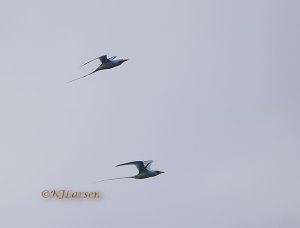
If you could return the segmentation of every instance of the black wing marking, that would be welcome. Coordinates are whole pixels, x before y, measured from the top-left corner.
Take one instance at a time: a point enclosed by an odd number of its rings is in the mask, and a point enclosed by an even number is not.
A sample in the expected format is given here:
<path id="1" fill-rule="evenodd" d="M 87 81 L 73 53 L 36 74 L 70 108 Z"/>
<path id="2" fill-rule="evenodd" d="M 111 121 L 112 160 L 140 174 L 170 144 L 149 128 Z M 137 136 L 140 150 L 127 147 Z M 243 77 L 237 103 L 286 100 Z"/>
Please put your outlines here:
<path id="1" fill-rule="evenodd" d="M 115 57 L 116 56 L 110 58 L 109 60 L 108 58 L 107 60 L 107 55 L 103 55 L 103 56 L 98 57 L 91 60 L 87 62 L 82 65 L 81 66 L 81 67 L 97 59 L 98 59 L 102 62 L 100 63 L 104 63 L 110 61 L 110 59 L 112 58 L 114 59 Z"/>
<path id="2" fill-rule="evenodd" d="M 140 172 L 144 170 L 145 169 L 144 162 L 142 161 L 132 161 L 134 162 L 130 162 L 117 165 L 117 166 L 130 165 L 135 165 L 139 171 Z"/>
<path id="3" fill-rule="evenodd" d="M 107 55 L 104 55 L 100 57 L 99 58 L 102 64 L 110 61 L 111 60 L 107 59 Z"/>
<path id="4" fill-rule="evenodd" d="M 96 58 L 91 60 L 87 62 L 82 65 L 81 66 L 81 67 L 95 60 L 101 58 L 99 57 Z"/>

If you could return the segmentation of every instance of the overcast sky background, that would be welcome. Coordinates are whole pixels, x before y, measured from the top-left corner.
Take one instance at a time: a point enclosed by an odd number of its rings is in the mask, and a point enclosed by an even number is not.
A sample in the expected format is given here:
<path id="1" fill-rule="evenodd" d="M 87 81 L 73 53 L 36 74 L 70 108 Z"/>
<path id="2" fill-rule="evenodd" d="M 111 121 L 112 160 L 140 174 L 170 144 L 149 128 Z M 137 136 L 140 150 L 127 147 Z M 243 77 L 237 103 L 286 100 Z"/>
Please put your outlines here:
<path id="1" fill-rule="evenodd" d="M 33 1 L 18 1 L 2 0 L 0 4 L 1 52 L 0 102 L 1 106 L 0 132 L 1 214 L 0 227 L 52 228 L 57 227 L 180 227 L 233 228 L 237 227 L 276 228 L 300 228 L 300 168 L 299 164 L 300 134 L 300 66 L 300 2 L 291 0 L 269 0 L 133 1 Z M 96 180 L 137 174 L 135 167 L 113 167 L 118 164 L 131 161 L 154 159 L 152 169 L 167 172 L 157 177 L 143 180 L 122 180 L 93 184 Z M 99 191 L 104 195 L 100 200 L 47 200 L 40 196 L 43 189 L 63 189 Z M 130 59 L 117 68 L 100 72 L 71 84 L 67 81 L 91 72 L 100 64 L 96 61 L 80 69 L 81 64 L 102 54 Z"/>

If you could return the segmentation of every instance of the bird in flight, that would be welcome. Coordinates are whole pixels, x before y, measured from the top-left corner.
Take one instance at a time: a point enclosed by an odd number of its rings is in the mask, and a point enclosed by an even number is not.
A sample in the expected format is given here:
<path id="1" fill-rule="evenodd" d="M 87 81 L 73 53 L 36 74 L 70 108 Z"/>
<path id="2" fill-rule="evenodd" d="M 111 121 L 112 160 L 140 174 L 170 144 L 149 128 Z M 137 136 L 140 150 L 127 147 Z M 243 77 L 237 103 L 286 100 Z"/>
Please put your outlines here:
<path id="1" fill-rule="evenodd" d="M 113 68 L 120 65 L 124 62 L 128 60 L 129 59 L 119 59 L 115 60 L 116 56 L 115 56 L 108 58 L 107 59 L 107 55 L 103 55 L 87 62 L 81 66 L 81 67 L 95 60 L 99 59 L 101 63 L 101 65 L 96 69 L 92 72 L 88 74 L 78 78 L 72 80 L 67 83 L 69 83 L 80 79 L 88 76 L 100 70 L 103 70 Z"/>
<path id="2" fill-rule="evenodd" d="M 165 172 L 159 171 L 154 171 L 150 169 L 150 167 L 153 162 L 153 160 L 150 160 L 146 161 L 136 161 L 120 164 L 115 167 L 126 165 L 135 165 L 137 168 L 139 172 L 138 174 L 133 176 L 127 177 L 115 178 L 102 180 L 97 182 L 107 181 L 112 180 L 129 178 L 142 179 L 143 179 L 156 176 Z"/>

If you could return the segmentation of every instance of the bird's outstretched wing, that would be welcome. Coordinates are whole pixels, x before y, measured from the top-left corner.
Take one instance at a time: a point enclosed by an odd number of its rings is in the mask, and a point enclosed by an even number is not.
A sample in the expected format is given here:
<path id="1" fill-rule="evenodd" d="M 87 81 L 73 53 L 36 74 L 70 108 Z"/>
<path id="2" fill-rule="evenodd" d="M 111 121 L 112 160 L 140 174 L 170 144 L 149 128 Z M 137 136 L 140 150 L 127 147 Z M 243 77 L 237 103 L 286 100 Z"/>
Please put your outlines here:
<path id="1" fill-rule="evenodd" d="M 103 56 L 98 57 L 87 62 L 82 65 L 81 66 L 81 67 L 97 59 L 98 59 L 102 62 L 100 63 L 104 63 L 110 61 L 111 57 L 110 59 L 107 59 L 107 55 L 103 55 Z M 116 58 L 114 57 L 116 56 L 112 57 L 112 58 Z"/>
<path id="2" fill-rule="evenodd" d="M 153 160 L 146 160 L 148 161 L 144 161 L 144 165 L 145 169 L 150 170 L 150 167 L 153 162 Z"/>
<path id="3" fill-rule="evenodd" d="M 81 77 L 77 78 L 67 82 L 68 83 L 70 83 L 77 80 L 81 79 L 90 75 L 98 71 L 99 70 L 97 67 L 97 69 L 90 73 Z"/>
<path id="4" fill-rule="evenodd" d="M 110 61 L 111 60 L 107 59 L 107 55 L 104 55 L 100 57 L 99 58 L 102 64 Z"/>
<path id="5" fill-rule="evenodd" d="M 132 161 L 134 162 L 130 162 L 117 165 L 118 168 L 118 166 L 129 165 L 135 165 L 139 171 L 140 172 L 144 170 L 145 169 L 144 162 L 142 161 Z"/>

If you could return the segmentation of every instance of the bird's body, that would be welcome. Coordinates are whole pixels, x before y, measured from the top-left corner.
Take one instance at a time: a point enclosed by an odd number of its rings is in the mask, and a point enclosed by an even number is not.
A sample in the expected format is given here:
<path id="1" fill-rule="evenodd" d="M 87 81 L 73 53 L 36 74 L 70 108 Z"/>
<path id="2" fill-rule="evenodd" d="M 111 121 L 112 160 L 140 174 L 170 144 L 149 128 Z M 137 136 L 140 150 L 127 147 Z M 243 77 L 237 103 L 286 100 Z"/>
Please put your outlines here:
<path id="1" fill-rule="evenodd" d="M 120 65 L 125 61 L 123 60 L 110 60 L 109 62 L 105 62 L 100 65 L 97 69 L 97 70 L 101 70 L 110 69 Z"/>
<path id="2" fill-rule="evenodd" d="M 82 65 L 83 66 L 97 59 L 99 59 L 101 63 L 101 65 L 96 69 L 92 72 L 88 74 L 78 78 L 74 79 L 70 81 L 69 82 L 69 83 L 80 79 L 88 76 L 100 70 L 110 69 L 120 65 L 124 62 L 128 60 L 129 59 L 121 59 L 115 60 L 116 56 L 114 56 L 108 59 L 106 54 L 105 56 L 101 56 L 89 61 Z"/>
<path id="3" fill-rule="evenodd" d="M 143 179 L 156 176 L 165 172 L 159 171 L 155 171 L 150 169 L 150 167 L 153 162 L 153 160 L 150 160 L 146 161 L 136 161 L 125 163 L 116 166 L 131 165 L 135 165 L 137 168 L 139 172 L 137 175 L 129 177 L 116 178 L 103 180 L 97 182 L 99 182 L 111 180 L 128 178 L 141 179 Z"/>
<path id="4" fill-rule="evenodd" d="M 143 179 L 156 176 L 160 174 L 162 172 L 158 171 L 154 171 L 150 170 L 152 171 L 146 171 L 138 174 L 131 178 L 139 179 Z"/>

